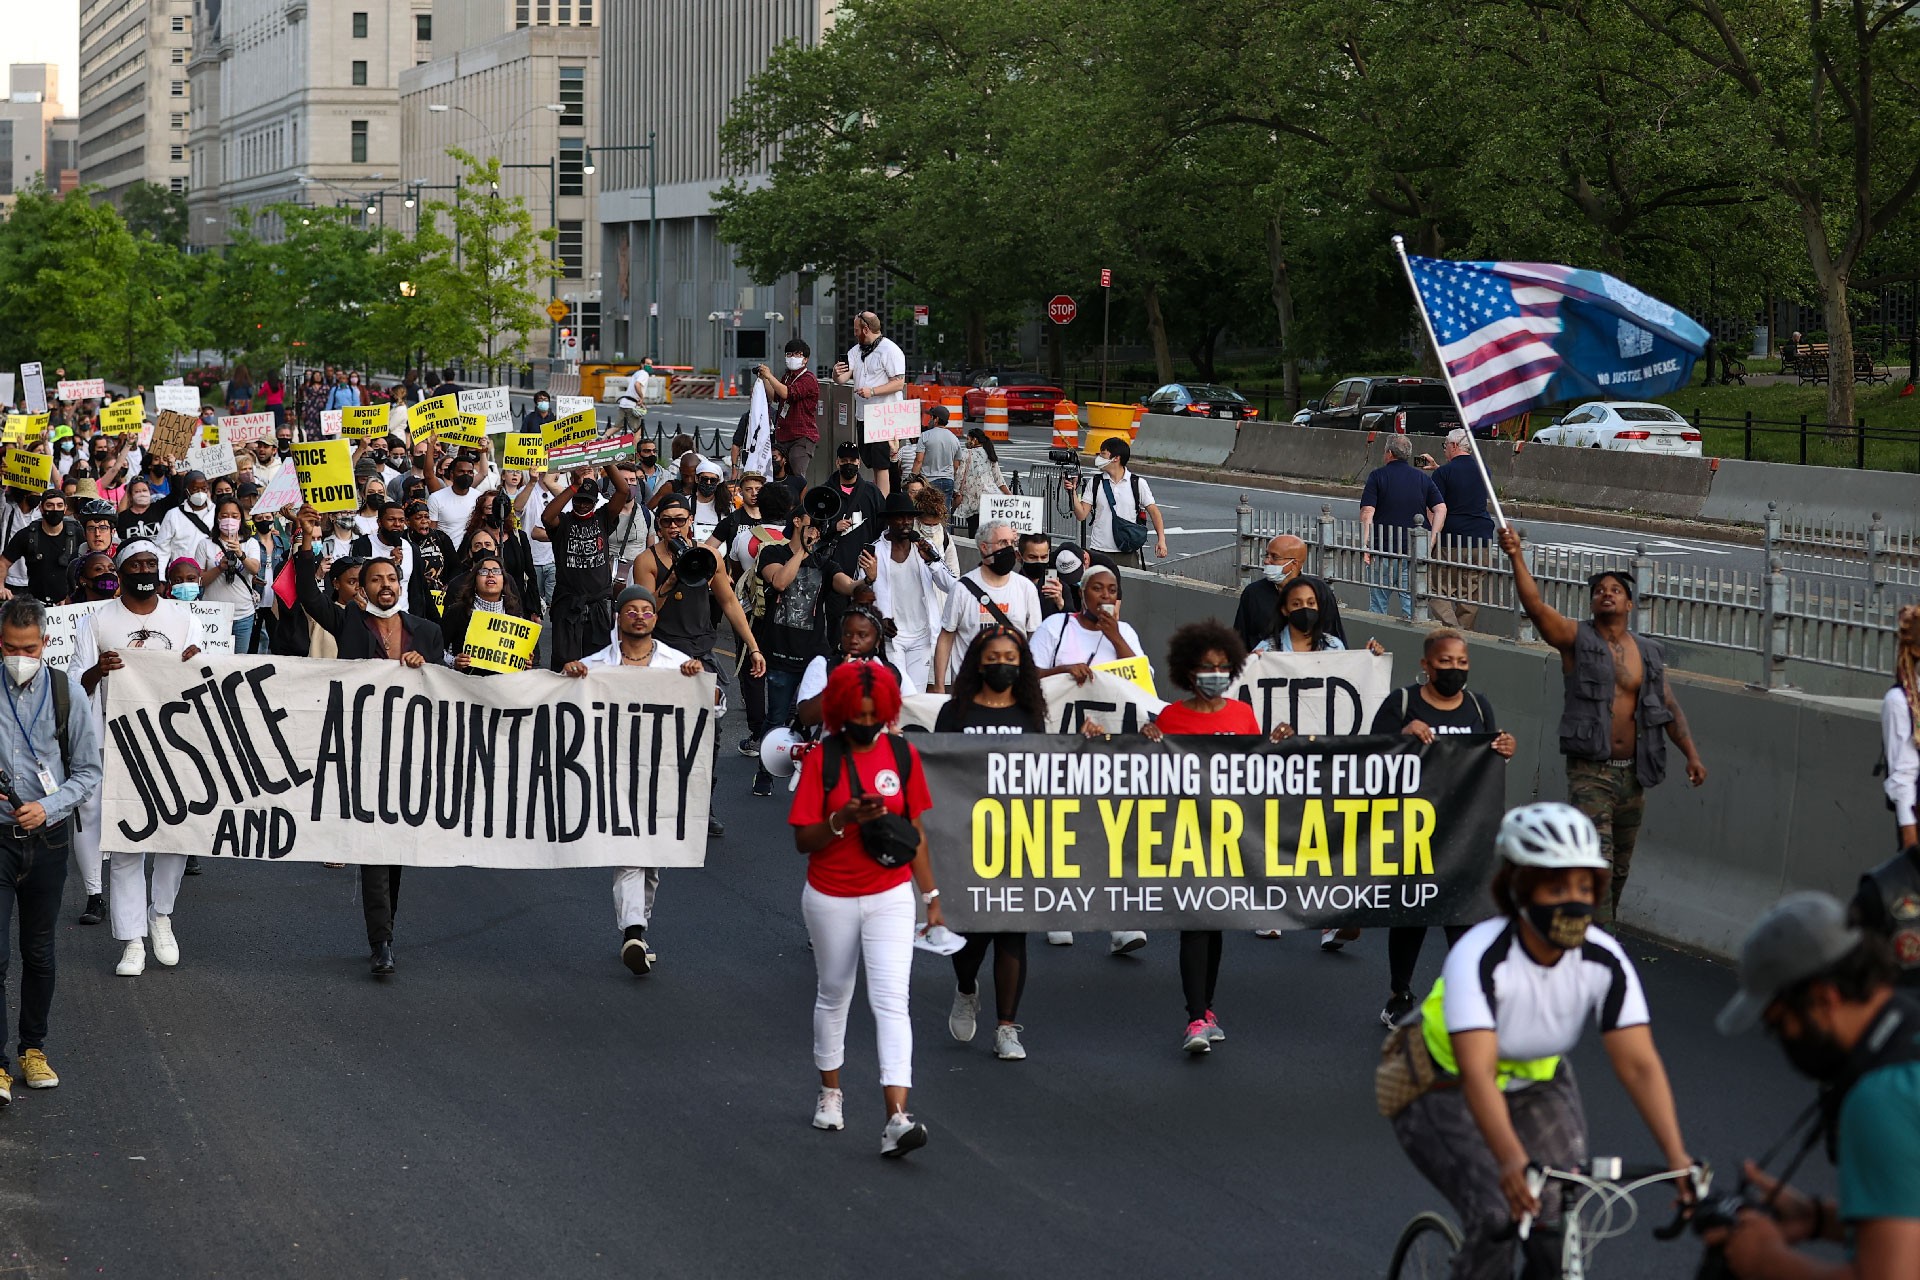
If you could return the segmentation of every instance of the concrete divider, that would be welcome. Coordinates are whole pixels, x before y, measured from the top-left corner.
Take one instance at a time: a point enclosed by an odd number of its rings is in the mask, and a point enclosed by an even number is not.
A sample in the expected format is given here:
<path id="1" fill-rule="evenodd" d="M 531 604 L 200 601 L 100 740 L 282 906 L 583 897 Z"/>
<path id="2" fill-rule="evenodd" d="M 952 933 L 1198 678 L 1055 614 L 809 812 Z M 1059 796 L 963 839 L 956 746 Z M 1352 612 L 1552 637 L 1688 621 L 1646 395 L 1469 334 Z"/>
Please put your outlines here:
<path id="1" fill-rule="evenodd" d="M 1850 469 L 1721 459 L 1701 514 L 1709 520 L 1764 524 L 1769 501 L 1777 503 L 1781 513 L 1809 520 L 1864 525 L 1879 511 L 1890 524 L 1909 525 L 1920 510 L 1920 474 Z"/>
<path id="2" fill-rule="evenodd" d="M 1509 441 L 1477 441 L 1501 499 L 1611 510 L 1634 511 L 1675 518 L 1699 519 L 1713 478 L 1713 463 L 1706 459 L 1529 444 L 1516 452 Z M 1444 458 L 1443 438 L 1413 435 L 1414 456 L 1429 452 L 1437 461 Z M 1386 433 L 1377 433 L 1368 446 L 1368 469 L 1384 462 Z"/>
<path id="3" fill-rule="evenodd" d="M 1131 446 L 1133 455 L 1143 459 L 1201 466 L 1220 466 L 1226 463 L 1236 443 L 1236 430 L 1233 422 L 1183 416 L 1148 414 L 1142 420 Z M 1090 431 L 1087 440 L 1087 452 L 1097 452 L 1103 437 L 1098 432 Z"/>
<path id="4" fill-rule="evenodd" d="M 1367 443 L 1363 432 L 1254 421 L 1243 424 L 1226 465 L 1234 469 L 1256 473 L 1349 483 L 1356 483 L 1367 471 Z"/>

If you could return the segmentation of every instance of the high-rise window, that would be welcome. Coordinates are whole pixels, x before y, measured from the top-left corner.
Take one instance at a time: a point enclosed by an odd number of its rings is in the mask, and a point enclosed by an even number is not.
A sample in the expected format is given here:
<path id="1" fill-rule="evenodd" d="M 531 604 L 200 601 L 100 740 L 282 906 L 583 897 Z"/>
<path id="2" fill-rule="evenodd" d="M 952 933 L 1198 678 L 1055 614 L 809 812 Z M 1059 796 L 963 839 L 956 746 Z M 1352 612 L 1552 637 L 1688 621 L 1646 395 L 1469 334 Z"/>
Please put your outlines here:
<path id="1" fill-rule="evenodd" d="M 579 221 L 560 221 L 557 225 L 557 237 L 555 243 L 556 256 L 561 264 L 565 278 L 581 278 L 584 270 L 584 224 Z"/>
<path id="2" fill-rule="evenodd" d="M 170 159 L 174 161 L 183 161 L 186 157 L 186 149 L 184 145 L 180 144 L 170 144 Z"/>
<path id="3" fill-rule="evenodd" d="M 558 144 L 558 196 L 579 196 L 584 194 L 584 139 L 576 137 L 561 137 Z"/>
<path id="4" fill-rule="evenodd" d="M 187 113 L 181 112 L 170 112 L 170 124 L 173 129 L 184 129 L 188 127 Z"/>
<path id="5" fill-rule="evenodd" d="M 188 19 L 184 16 L 174 16 L 171 20 L 171 31 L 174 33 L 184 33 L 188 30 L 187 23 Z"/>
<path id="6" fill-rule="evenodd" d="M 350 158 L 352 163 L 363 164 L 368 162 L 368 121 L 357 120 L 350 123 L 351 149 Z"/>
<path id="7" fill-rule="evenodd" d="M 559 70 L 559 101 L 564 108 L 559 123 L 564 127 L 585 127 L 585 68 L 581 66 L 562 66 Z"/>
<path id="8" fill-rule="evenodd" d="M 169 187 L 171 191 L 176 194 L 180 194 L 185 195 L 188 191 L 188 180 L 184 177 L 174 177 L 170 179 Z"/>
<path id="9" fill-rule="evenodd" d="M 517 0 L 515 8 L 515 18 L 516 28 L 525 28 L 531 24 L 531 5 L 530 0 Z"/>
<path id="10" fill-rule="evenodd" d="M 364 60 L 356 60 L 351 63 L 351 85 L 356 86 L 366 86 L 368 82 L 368 62 Z"/>
<path id="11" fill-rule="evenodd" d="M 432 40 L 432 14 L 418 14 L 416 18 L 416 40 L 423 42 L 428 42 Z"/>
<path id="12" fill-rule="evenodd" d="M 174 48 L 170 50 L 170 65 L 185 65 L 187 50 L 184 48 Z"/>
<path id="13" fill-rule="evenodd" d="M 187 86 L 184 81 L 172 81 L 170 85 L 170 96 L 176 98 L 182 98 L 186 97 Z"/>
<path id="14" fill-rule="evenodd" d="M 369 32 L 369 16 L 367 12 L 357 11 L 352 13 L 352 37 L 358 39 L 368 38 Z"/>

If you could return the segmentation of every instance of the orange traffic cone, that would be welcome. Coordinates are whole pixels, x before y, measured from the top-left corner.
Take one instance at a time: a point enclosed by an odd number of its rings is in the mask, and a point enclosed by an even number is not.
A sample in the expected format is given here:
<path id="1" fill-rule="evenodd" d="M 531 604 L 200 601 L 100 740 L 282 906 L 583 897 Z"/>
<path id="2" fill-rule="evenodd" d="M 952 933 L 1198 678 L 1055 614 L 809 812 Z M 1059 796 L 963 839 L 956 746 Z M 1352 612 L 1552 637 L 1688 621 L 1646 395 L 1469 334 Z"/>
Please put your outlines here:
<path id="1" fill-rule="evenodd" d="M 1007 397 L 1004 391 L 994 390 L 989 393 L 985 413 L 985 425 L 984 429 L 987 439 L 995 443 L 1003 443 L 1009 441 Z"/>
<path id="2" fill-rule="evenodd" d="M 958 424 L 964 419 L 964 392 L 962 388 L 952 385 L 942 386 L 939 402 L 947 409 L 950 424 Z M 958 432 L 958 426 L 954 425 L 954 429 Z"/>
<path id="3" fill-rule="evenodd" d="M 734 398 L 738 394 L 734 377 L 729 375 L 726 383 L 723 398 Z"/>
<path id="4" fill-rule="evenodd" d="M 1079 449 L 1079 427 L 1078 406 L 1070 400 L 1061 400 L 1054 405 L 1052 448 Z"/>

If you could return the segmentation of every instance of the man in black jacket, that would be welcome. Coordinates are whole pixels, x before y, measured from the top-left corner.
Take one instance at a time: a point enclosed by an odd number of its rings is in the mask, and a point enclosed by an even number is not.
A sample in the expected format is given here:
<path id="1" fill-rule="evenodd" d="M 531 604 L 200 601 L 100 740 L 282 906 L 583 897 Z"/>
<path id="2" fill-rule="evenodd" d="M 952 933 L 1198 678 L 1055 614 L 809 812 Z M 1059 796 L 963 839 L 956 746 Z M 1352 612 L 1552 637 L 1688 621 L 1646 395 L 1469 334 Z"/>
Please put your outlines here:
<path id="1" fill-rule="evenodd" d="M 440 613 L 432 598 L 433 587 L 418 548 L 410 538 L 406 507 L 400 502 L 388 501 L 378 510 L 376 535 L 358 535 L 350 545 L 351 555 L 363 559 L 385 558 L 396 565 L 401 595 L 408 612 L 426 618 L 437 618 Z"/>
<path id="2" fill-rule="evenodd" d="M 437 621 L 401 610 L 398 568 L 390 559 L 371 559 L 361 571 L 365 603 L 340 606 L 319 591 L 312 551 L 303 548 L 295 556 L 295 584 L 301 606 L 333 636 L 342 659 L 391 659 L 413 668 L 443 664 L 445 643 Z M 364 865 L 360 868 L 363 903 L 374 976 L 389 976 L 395 971 L 391 940 L 402 868 L 398 865 Z"/>

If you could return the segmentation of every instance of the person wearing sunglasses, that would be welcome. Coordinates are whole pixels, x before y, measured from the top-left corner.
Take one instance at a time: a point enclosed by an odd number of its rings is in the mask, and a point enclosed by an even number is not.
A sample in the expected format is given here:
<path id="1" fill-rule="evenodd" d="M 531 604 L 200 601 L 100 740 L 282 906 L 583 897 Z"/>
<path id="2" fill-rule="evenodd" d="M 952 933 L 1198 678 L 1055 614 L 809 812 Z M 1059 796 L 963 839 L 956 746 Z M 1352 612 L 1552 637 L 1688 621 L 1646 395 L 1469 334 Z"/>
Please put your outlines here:
<path id="1" fill-rule="evenodd" d="M 537 618 L 537 610 L 529 611 L 506 568 L 503 558 L 495 551 L 474 551 L 470 570 L 455 581 L 448 592 L 443 619 L 443 630 L 449 641 L 448 665 L 467 674 L 482 675 L 493 673 L 472 665 L 466 642 L 472 619 L 480 613 L 497 613 L 531 621 Z"/>

